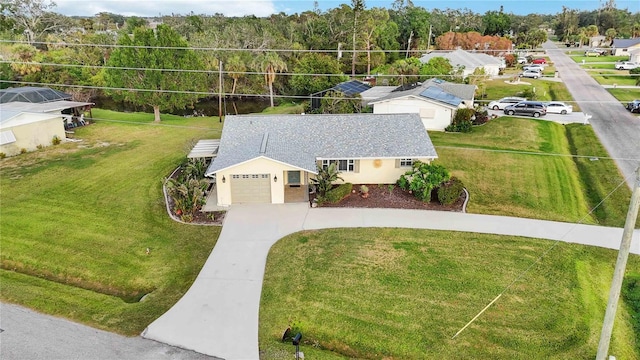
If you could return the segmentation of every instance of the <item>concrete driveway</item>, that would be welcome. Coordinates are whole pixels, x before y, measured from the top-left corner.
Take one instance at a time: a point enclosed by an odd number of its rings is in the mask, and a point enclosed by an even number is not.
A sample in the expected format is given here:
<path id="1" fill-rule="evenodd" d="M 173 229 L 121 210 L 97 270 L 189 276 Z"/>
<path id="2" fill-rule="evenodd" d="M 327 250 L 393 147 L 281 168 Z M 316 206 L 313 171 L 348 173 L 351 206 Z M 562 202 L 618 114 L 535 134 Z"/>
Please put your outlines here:
<path id="1" fill-rule="evenodd" d="M 261 289 L 267 255 L 271 246 L 284 236 L 302 230 L 348 227 L 395 227 L 462 231 L 531 237 L 619 249 L 623 229 L 507 217 L 418 210 L 323 208 L 309 208 L 307 204 L 287 204 L 283 205 L 235 205 L 228 211 L 220 237 L 212 253 L 192 286 L 182 299 L 144 331 L 142 337 L 230 360 L 258 359 L 258 321 Z M 632 253 L 640 254 L 640 232 L 636 231 L 633 238 Z"/>
<path id="2" fill-rule="evenodd" d="M 543 46 L 556 68 L 570 93 L 579 105 L 582 111 L 591 115 L 590 123 L 601 142 L 611 156 L 616 159 L 616 163 L 622 174 L 627 178 L 629 187 L 633 186 L 634 178 L 633 173 L 640 164 L 640 120 L 628 112 L 620 102 L 609 93 L 604 87 L 599 84 L 561 49 L 549 40 Z"/>

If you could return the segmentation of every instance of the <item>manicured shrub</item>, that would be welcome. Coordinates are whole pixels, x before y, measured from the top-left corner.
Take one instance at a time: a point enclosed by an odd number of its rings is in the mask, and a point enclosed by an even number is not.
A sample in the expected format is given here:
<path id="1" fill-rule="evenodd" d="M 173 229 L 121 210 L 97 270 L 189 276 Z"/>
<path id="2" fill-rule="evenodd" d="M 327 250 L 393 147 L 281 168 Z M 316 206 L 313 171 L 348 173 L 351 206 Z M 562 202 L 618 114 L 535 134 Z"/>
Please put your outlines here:
<path id="1" fill-rule="evenodd" d="M 453 177 L 448 181 L 439 186 L 437 193 L 438 200 L 441 204 L 446 205 L 454 204 L 453 203 L 458 200 L 464 189 L 464 185 L 462 181 L 455 177 Z"/>
<path id="2" fill-rule="evenodd" d="M 61 143 L 61 139 L 56 135 L 54 135 L 52 139 L 52 145 L 59 145 Z"/>
<path id="3" fill-rule="evenodd" d="M 431 164 L 415 161 L 412 166 L 412 170 L 406 172 L 405 174 L 401 175 L 398 181 L 398 186 L 405 191 L 409 191 L 417 198 L 425 202 L 430 202 L 432 190 L 439 186 L 450 179 L 450 174 L 443 165 Z"/>
<path id="4" fill-rule="evenodd" d="M 7 153 L 1 152 L 0 153 L 0 159 L 2 159 L 6 158 L 7 155 L 5 154 Z"/>
<path id="5" fill-rule="evenodd" d="M 336 203 L 340 201 L 347 196 L 352 192 L 353 185 L 350 183 L 345 183 L 337 186 L 326 192 L 324 196 L 320 200 L 322 201 L 320 202 Z"/>
<path id="6" fill-rule="evenodd" d="M 445 130 L 449 132 L 468 132 L 472 131 L 472 124 L 471 120 L 475 113 L 475 109 L 463 108 L 457 110 L 454 116 L 453 121 L 451 125 L 447 126 Z"/>

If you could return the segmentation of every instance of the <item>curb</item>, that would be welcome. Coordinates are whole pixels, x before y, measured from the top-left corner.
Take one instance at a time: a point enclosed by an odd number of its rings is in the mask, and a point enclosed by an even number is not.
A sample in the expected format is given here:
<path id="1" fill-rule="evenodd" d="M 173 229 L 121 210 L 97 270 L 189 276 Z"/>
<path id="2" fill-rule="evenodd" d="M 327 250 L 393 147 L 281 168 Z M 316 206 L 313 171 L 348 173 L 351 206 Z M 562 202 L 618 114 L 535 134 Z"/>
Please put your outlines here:
<path id="1" fill-rule="evenodd" d="M 466 213 L 466 208 L 469 201 L 470 196 L 466 188 L 463 188 L 463 190 L 466 196 L 465 200 L 463 204 L 462 211 L 462 213 Z"/>

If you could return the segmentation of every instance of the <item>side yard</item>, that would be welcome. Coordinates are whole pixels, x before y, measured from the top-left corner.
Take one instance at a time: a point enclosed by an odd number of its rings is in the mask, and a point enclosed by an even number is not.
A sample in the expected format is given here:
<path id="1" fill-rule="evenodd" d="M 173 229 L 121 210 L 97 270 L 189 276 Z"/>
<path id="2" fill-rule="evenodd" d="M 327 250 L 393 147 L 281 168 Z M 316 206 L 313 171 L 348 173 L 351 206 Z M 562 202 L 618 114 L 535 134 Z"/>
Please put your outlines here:
<path id="1" fill-rule="evenodd" d="M 188 150 L 192 141 L 205 137 L 219 137 L 220 126 L 216 118 L 186 118 L 166 116 L 161 124 L 152 124 L 153 114 L 123 114 L 94 109 L 95 124 L 75 130 L 75 138 L 83 141 L 67 143 L 0 161 L 2 252 L 0 256 L 0 280 L 2 285 L 1 300 L 21 304 L 52 315 L 61 316 L 96 327 L 128 335 L 139 334 L 145 326 L 162 314 L 186 292 L 215 244 L 219 234 L 219 227 L 201 227 L 177 224 L 167 217 L 161 190 L 161 179 L 169 174 Z"/>
<path id="2" fill-rule="evenodd" d="M 574 158 L 570 155 L 607 156 L 591 128 L 580 124 L 562 125 L 542 120 L 501 117 L 475 129 L 469 134 L 432 132 L 430 135 L 439 155 L 438 161 L 464 182 L 470 194 L 469 212 L 504 215 L 572 222 L 595 223 L 608 226 L 623 226 L 631 193 L 627 186 L 616 187 L 624 180 L 612 160 L 602 159 L 595 161 L 588 158 Z M 611 192 L 612 193 L 594 214 L 589 214 L 590 210 Z"/>

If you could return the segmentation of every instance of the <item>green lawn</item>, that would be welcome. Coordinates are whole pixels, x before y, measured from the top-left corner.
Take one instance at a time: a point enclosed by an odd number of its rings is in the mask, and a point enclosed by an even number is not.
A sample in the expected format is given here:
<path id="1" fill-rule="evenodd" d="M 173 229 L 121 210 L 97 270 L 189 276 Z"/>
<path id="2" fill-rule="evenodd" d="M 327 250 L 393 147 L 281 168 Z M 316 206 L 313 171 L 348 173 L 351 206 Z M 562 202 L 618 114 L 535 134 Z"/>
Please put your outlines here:
<path id="1" fill-rule="evenodd" d="M 630 197 L 630 190 L 625 185 L 619 188 L 596 213 L 589 215 L 589 210 L 596 205 L 623 180 L 613 160 L 589 161 L 568 156 L 572 154 L 606 156 L 606 152 L 600 144 L 591 128 L 578 124 L 564 126 L 550 121 L 501 117 L 467 134 L 455 133 L 429 132 L 439 156 L 437 162 L 443 165 L 463 181 L 470 193 L 469 212 L 504 215 L 572 222 L 582 220 L 586 223 L 596 223 L 609 226 L 623 226 Z M 537 154 L 558 154 L 567 156 L 547 156 Z"/>
<path id="2" fill-rule="evenodd" d="M 535 100 L 546 101 L 556 100 L 557 101 L 564 101 L 573 105 L 575 111 L 580 111 L 579 107 L 573 102 L 573 98 L 562 82 L 558 82 L 540 79 L 524 79 L 519 83 L 511 83 L 502 79 L 491 80 L 486 82 L 485 91 L 485 97 L 481 95 L 477 96 L 476 102 L 484 105 L 488 104 L 491 100 L 495 100 L 509 96 L 523 96 L 523 92 L 531 90 L 535 87 Z"/>
<path id="3" fill-rule="evenodd" d="M 303 113 L 305 108 L 303 104 L 298 104 L 294 102 L 287 102 L 289 103 L 284 103 L 274 107 L 269 107 L 263 110 L 261 114 L 299 114 Z"/>
<path id="4" fill-rule="evenodd" d="M 626 61 L 630 58 L 627 56 L 598 56 L 596 57 L 592 56 L 590 57 L 584 56 L 584 52 L 581 52 L 581 55 L 577 56 L 571 56 L 574 61 L 578 63 L 583 63 L 583 59 L 585 63 L 611 63 L 611 67 L 613 68 L 613 63 L 620 61 Z"/>
<path id="5" fill-rule="evenodd" d="M 168 218 L 161 191 L 161 182 L 183 159 L 193 143 L 202 138 L 219 138 L 221 128 L 217 118 L 184 118 L 177 116 L 164 116 L 161 124 L 153 124 L 153 114 L 127 114 L 93 109 L 93 115 L 97 120 L 89 126 L 75 129 L 75 137 L 82 142 L 67 143 L 0 161 L 0 179 L 2 246 L 0 258 L 2 290 L 0 297 L 3 301 L 22 304 L 42 312 L 64 317 L 100 328 L 129 335 L 137 334 L 175 303 L 192 283 L 218 238 L 220 228 L 177 224 Z M 144 294 L 150 294 L 141 302 L 137 302 Z"/>
<path id="6" fill-rule="evenodd" d="M 284 238 L 272 247 L 268 258 L 261 302 L 259 335 L 261 360 L 293 358 L 293 345 L 279 341 L 284 329 L 289 325 L 303 334 L 301 350 L 307 359 L 592 359 L 596 351 L 616 254 L 611 250 L 560 243 L 524 276 L 514 283 L 497 302 L 456 338 L 451 338 L 535 261 L 553 243 L 531 239 L 477 234 L 405 229 L 333 229 L 297 233 Z M 627 304 L 620 302 L 610 351 L 620 359 L 640 359 Z M 640 271 L 640 257 L 631 256 L 627 269 L 628 273 Z"/>
<path id="7" fill-rule="evenodd" d="M 624 89 L 616 88 L 618 89 L 613 89 L 609 88 L 611 89 L 607 89 L 613 96 L 625 104 L 631 100 L 640 99 L 640 88 L 630 89 Z"/>
<path id="8" fill-rule="evenodd" d="M 617 71 L 619 70 L 610 70 L 604 71 L 590 72 L 589 73 L 599 84 L 606 85 L 614 85 L 614 84 L 622 86 L 635 86 L 636 78 L 630 75 L 628 70 Z"/>

